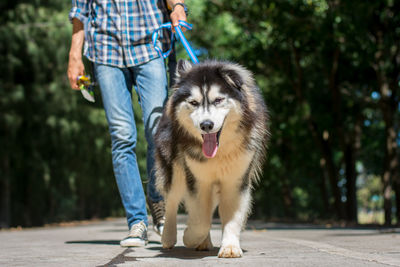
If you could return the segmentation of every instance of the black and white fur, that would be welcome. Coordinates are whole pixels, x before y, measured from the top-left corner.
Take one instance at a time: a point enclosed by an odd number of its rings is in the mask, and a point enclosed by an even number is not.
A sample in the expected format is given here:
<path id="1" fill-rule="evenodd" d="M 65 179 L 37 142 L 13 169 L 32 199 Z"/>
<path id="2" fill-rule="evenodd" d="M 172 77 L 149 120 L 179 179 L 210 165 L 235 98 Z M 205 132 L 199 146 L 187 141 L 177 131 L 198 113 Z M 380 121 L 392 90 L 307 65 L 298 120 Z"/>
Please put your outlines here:
<path id="1" fill-rule="evenodd" d="M 239 243 L 240 232 L 245 223 L 250 210 L 252 184 L 256 181 L 261 168 L 265 153 L 267 140 L 269 135 L 267 124 L 268 115 L 263 99 L 254 81 L 252 74 L 241 66 L 230 62 L 208 61 L 194 65 L 186 61 L 179 61 L 177 71 L 177 79 L 159 124 L 155 138 L 156 146 L 156 182 L 158 190 L 163 194 L 166 206 L 166 220 L 162 238 L 163 248 L 173 248 L 176 243 L 176 217 L 179 204 L 183 201 L 189 216 L 184 234 L 183 241 L 186 247 L 207 250 L 213 247 L 210 236 L 210 230 L 213 213 L 217 205 L 223 229 L 222 241 L 218 257 L 241 257 L 243 253 Z M 203 148 L 203 136 L 217 133 L 218 143 L 216 154 L 211 155 L 212 150 Z"/>

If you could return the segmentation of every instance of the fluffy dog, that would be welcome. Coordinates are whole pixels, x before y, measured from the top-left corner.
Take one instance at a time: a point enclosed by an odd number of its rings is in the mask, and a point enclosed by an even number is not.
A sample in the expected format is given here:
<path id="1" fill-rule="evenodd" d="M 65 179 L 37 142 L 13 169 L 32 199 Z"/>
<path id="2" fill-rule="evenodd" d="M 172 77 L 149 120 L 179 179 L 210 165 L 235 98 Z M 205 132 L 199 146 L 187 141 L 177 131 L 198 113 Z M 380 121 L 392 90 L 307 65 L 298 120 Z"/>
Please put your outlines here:
<path id="1" fill-rule="evenodd" d="M 184 232 L 183 241 L 186 247 L 201 250 L 207 250 L 213 247 L 210 236 L 210 230 L 213 212 L 217 206 L 223 229 L 222 241 L 218 257 L 241 257 L 243 253 L 240 246 L 240 232 L 245 223 L 250 210 L 252 184 L 256 181 L 261 168 L 265 153 L 267 140 L 269 135 L 267 125 L 268 116 L 266 106 L 250 72 L 237 64 L 221 61 L 207 61 L 194 65 L 186 61 L 178 61 L 177 76 L 173 92 L 166 105 L 155 136 L 156 150 L 156 182 L 158 190 L 163 194 L 165 200 L 166 218 L 162 239 L 163 248 L 172 248 L 176 243 L 176 217 L 179 204 L 183 201 L 188 214 L 187 227 Z"/>

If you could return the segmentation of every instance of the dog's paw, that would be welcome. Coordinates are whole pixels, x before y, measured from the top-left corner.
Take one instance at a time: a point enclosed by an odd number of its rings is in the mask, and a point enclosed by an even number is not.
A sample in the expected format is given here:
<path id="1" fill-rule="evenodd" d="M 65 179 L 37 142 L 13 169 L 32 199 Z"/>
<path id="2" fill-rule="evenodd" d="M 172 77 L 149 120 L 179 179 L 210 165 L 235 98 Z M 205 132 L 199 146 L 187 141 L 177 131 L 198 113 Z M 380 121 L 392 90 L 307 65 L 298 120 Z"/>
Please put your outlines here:
<path id="1" fill-rule="evenodd" d="M 186 248 L 196 248 L 202 245 L 203 242 L 200 240 L 206 240 L 208 235 L 209 235 L 209 229 L 205 228 L 197 227 L 187 227 L 184 232 L 183 238 L 183 242 Z"/>
<path id="2" fill-rule="evenodd" d="M 243 253 L 240 247 L 238 246 L 232 245 L 228 245 L 226 246 L 222 246 L 219 251 L 218 256 L 220 258 L 237 258 L 242 257 Z"/>
<path id="3" fill-rule="evenodd" d="M 162 245 L 163 249 L 170 249 L 174 248 L 174 247 L 176 243 L 177 242 L 162 242 Z"/>
<path id="4" fill-rule="evenodd" d="M 161 239 L 162 245 L 164 249 L 172 249 L 175 245 L 177 240 L 176 239 L 176 235 L 172 236 L 167 235 L 165 232 L 164 232 Z"/>
<path id="5" fill-rule="evenodd" d="M 213 245 L 211 241 L 209 234 L 208 237 L 204 240 L 202 244 L 201 244 L 197 247 L 196 248 L 197 251 L 208 251 L 213 249 Z"/>

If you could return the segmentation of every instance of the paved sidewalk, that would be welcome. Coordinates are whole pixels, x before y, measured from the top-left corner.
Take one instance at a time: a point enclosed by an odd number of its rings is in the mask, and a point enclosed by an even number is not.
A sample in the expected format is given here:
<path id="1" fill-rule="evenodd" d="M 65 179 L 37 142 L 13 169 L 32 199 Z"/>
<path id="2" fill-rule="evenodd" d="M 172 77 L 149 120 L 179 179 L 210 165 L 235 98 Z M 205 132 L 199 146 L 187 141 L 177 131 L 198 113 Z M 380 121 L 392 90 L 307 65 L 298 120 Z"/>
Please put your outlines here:
<path id="1" fill-rule="evenodd" d="M 243 259 L 217 259 L 217 254 L 221 236 L 220 224 L 213 224 L 211 235 L 215 247 L 212 251 L 200 252 L 184 248 L 182 240 L 184 218 L 180 217 L 180 222 L 178 226 L 178 246 L 172 250 L 161 250 L 160 238 L 151 230 L 149 234 L 150 241 L 148 247 L 138 248 L 123 248 L 119 246 L 119 240 L 127 234 L 127 227 L 124 219 L 114 219 L 70 227 L 51 227 L 31 229 L 16 231 L 0 231 L 0 266 L 176 266 L 244 266 L 248 267 L 265 266 L 400 266 L 400 229 L 377 230 L 369 229 L 332 229 L 303 225 L 265 224 L 253 222 L 248 222 L 248 227 L 242 234 L 241 242 L 244 253 Z"/>

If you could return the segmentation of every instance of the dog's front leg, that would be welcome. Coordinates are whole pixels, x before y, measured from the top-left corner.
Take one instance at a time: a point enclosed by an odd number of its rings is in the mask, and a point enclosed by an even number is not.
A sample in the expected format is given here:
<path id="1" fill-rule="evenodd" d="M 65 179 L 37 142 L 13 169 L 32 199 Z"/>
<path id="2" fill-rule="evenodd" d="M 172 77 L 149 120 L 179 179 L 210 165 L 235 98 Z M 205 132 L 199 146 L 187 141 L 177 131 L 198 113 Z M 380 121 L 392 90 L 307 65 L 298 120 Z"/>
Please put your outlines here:
<path id="1" fill-rule="evenodd" d="M 244 223 L 246 221 L 251 200 L 250 189 L 246 189 L 245 191 L 241 192 L 233 193 L 229 190 L 222 190 L 221 199 L 220 201 L 219 212 L 222 223 L 223 229 L 223 233 L 221 245 L 218 255 L 218 257 L 227 258 L 234 258 L 241 257 L 243 254 L 242 250 L 240 246 L 240 233 Z"/>
<path id="2" fill-rule="evenodd" d="M 186 247 L 191 248 L 195 248 L 199 250 L 207 250 L 212 249 L 212 245 L 210 236 L 209 232 L 211 227 L 211 221 L 212 213 L 214 209 L 215 205 L 214 200 L 212 197 L 211 186 L 206 190 L 201 190 L 197 192 L 195 196 L 191 196 L 185 199 L 185 205 L 188 211 L 189 219 L 188 217 L 187 227 L 184 232 L 183 241 Z"/>
<path id="3" fill-rule="evenodd" d="M 173 191 L 169 193 L 168 193 L 165 200 L 165 223 L 161 241 L 162 241 L 163 248 L 169 249 L 173 248 L 176 243 L 177 239 L 177 224 L 176 220 L 178 207 L 181 200 L 179 196 L 180 195 Z"/>

